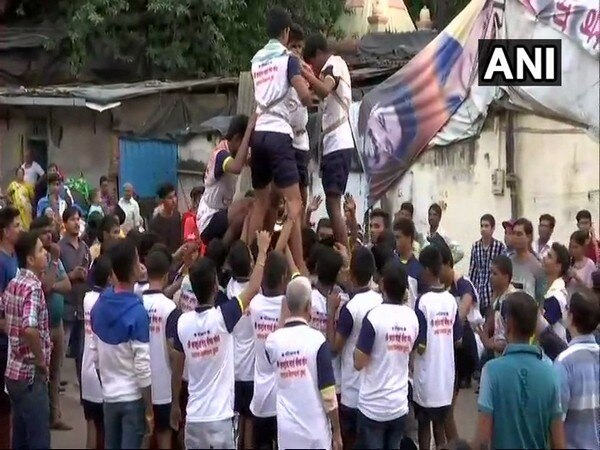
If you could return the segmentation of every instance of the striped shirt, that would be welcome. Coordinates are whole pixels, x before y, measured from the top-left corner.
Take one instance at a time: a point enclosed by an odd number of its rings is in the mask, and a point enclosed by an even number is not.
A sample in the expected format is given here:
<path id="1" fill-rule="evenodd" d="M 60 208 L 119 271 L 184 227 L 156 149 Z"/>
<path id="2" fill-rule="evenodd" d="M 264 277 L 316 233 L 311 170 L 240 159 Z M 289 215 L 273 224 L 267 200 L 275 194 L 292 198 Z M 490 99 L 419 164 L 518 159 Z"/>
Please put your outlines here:
<path id="1" fill-rule="evenodd" d="M 493 260 L 498 256 L 502 254 L 506 251 L 505 245 L 500 241 L 492 238 L 490 245 L 486 248 L 481 239 L 475 242 L 472 247 L 471 253 L 469 273 L 469 278 L 475 286 L 479 295 L 480 307 L 483 312 L 490 304 L 492 293 L 492 288 L 490 284 L 490 267 Z"/>
<path id="2" fill-rule="evenodd" d="M 567 448 L 600 449 L 600 347 L 596 342 L 593 335 L 581 335 L 572 339 L 568 348 L 559 355 L 554 364 L 559 376 L 561 391 L 561 402 L 564 415 L 564 424 Z"/>

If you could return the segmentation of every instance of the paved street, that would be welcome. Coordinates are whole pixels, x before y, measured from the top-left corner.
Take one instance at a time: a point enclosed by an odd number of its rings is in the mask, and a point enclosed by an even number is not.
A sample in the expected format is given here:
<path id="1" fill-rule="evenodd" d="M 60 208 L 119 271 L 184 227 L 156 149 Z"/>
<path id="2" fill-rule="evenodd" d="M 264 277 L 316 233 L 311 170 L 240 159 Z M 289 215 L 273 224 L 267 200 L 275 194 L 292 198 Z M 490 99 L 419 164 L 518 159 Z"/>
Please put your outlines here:
<path id="1" fill-rule="evenodd" d="M 79 392 L 77 387 L 73 360 L 69 359 L 65 363 L 65 368 L 66 372 L 62 379 L 69 381 L 66 392 L 61 397 L 63 415 L 65 422 L 74 427 L 73 431 L 52 431 L 52 448 L 70 449 L 85 448 L 86 425 L 83 415 L 83 410 L 79 403 Z M 462 438 L 470 440 L 474 437 L 476 422 L 476 395 L 473 390 L 462 390 L 458 399 L 458 413 L 457 418 L 459 433 Z"/>

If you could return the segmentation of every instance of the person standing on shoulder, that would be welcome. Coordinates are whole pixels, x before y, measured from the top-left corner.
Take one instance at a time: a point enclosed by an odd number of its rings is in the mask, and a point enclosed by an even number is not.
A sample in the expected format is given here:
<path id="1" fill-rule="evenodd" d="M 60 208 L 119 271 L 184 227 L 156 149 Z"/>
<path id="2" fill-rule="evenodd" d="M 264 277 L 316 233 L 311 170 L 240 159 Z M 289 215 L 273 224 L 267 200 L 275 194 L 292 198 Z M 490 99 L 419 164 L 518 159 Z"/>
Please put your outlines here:
<path id="1" fill-rule="evenodd" d="M 134 294 L 134 285 L 139 276 L 140 264 L 135 242 L 128 237 L 111 246 L 108 252 L 116 280 L 116 284 L 113 289 L 106 290 L 102 293 L 91 311 L 92 342 L 90 347 L 92 358 L 98 369 L 103 392 L 104 408 L 105 442 L 106 448 L 141 448 L 144 437 L 153 434 L 153 413 L 151 391 L 151 375 L 149 333 L 149 317 L 138 295 Z"/>
<path id="2" fill-rule="evenodd" d="M 173 345 L 178 354 L 174 361 L 173 403 L 171 413 L 171 423 L 177 430 L 181 415 L 179 400 L 184 363 L 186 364 L 189 377 L 189 397 L 186 410 L 185 448 L 201 448 L 234 449 L 233 419 L 234 389 L 234 364 L 232 331 L 243 315 L 250 302 L 259 291 L 265 265 L 266 253 L 270 243 L 270 233 L 262 232 L 257 235 L 259 254 L 247 288 L 236 297 L 226 301 L 221 306 L 215 307 L 214 303 L 218 292 L 217 275 L 214 262 L 206 257 L 197 261 L 190 272 L 190 280 L 199 305 L 195 310 L 182 314 L 177 321 L 177 326 L 170 329 L 167 337 L 173 340 Z"/>
<path id="3" fill-rule="evenodd" d="M 287 217 L 283 227 L 291 230 L 290 247 L 296 264 L 302 268 L 304 264 L 301 233 L 302 221 L 302 197 L 300 192 L 298 167 L 293 146 L 293 130 L 288 102 L 294 90 L 303 106 L 311 106 L 312 100 L 308 85 L 301 75 L 301 61 L 287 50 L 292 22 L 289 11 L 276 6 L 267 12 L 266 22 L 267 34 L 270 40 L 252 59 L 252 74 L 257 111 L 256 127 L 251 140 L 252 155 L 250 162 L 252 185 L 255 197 L 254 204 L 248 227 L 248 245 L 252 244 L 256 231 L 262 228 L 272 201 L 271 189 L 275 188 L 285 200 Z"/>
<path id="4" fill-rule="evenodd" d="M 267 358 L 274 368 L 277 388 L 278 448 L 313 448 L 342 450 L 342 446 L 331 351 L 323 334 L 309 326 L 311 295 L 311 284 L 307 278 L 298 276 L 287 285 L 285 300 L 290 317 L 285 320 L 285 325 L 271 334 L 266 340 L 265 347 Z"/>
<path id="5" fill-rule="evenodd" d="M 544 359 L 541 348 L 528 344 L 536 329 L 538 313 L 538 306 L 535 300 L 525 292 L 516 292 L 509 295 L 505 301 L 508 344 L 502 357 L 490 361 L 483 367 L 478 402 L 479 413 L 476 440 L 471 448 L 537 448 L 566 449 L 562 417 L 559 380 L 555 369 Z"/>
<path id="6" fill-rule="evenodd" d="M 557 370 L 561 388 L 561 401 L 563 413 L 566 441 L 566 448 L 600 449 L 600 435 L 598 427 L 598 417 L 600 417 L 600 399 L 597 395 L 600 391 L 600 348 L 593 335 L 600 323 L 600 307 L 597 297 L 592 291 L 586 289 L 575 292 L 570 300 L 567 319 L 568 327 L 572 339 L 569 343 L 569 348 L 561 353 L 554 362 L 554 366 Z"/>
<path id="7" fill-rule="evenodd" d="M 52 345 L 50 335 L 48 312 L 42 285 L 41 277 L 47 266 L 48 256 L 36 232 L 27 232 L 20 235 L 15 245 L 15 249 L 20 269 L 19 274 L 9 282 L 0 302 L 0 317 L 5 317 L 5 325 L 9 339 L 9 350 L 5 381 L 6 389 L 10 398 L 12 407 L 12 448 L 51 449 L 49 393 L 48 388 L 48 379 Z"/>
<path id="8" fill-rule="evenodd" d="M 325 35 L 317 34 L 311 36 L 307 39 L 304 51 L 304 58 L 310 67 L 303 65 L 302 74 L 320 99 L 324 100 L 324 105 L 320 141 L 322 145 L 321 166 L 320 168 L 327 212 L 331 220 L 335 241 L 344 245 L 348 245 L 348 232 L 342 211 L 342 197 L 346 190 L 355 144 L 349 119 L 349 111 L 352 100 L 352 93 L 350 75 L 347 65 L 342 58 L 330 52 Z"/>

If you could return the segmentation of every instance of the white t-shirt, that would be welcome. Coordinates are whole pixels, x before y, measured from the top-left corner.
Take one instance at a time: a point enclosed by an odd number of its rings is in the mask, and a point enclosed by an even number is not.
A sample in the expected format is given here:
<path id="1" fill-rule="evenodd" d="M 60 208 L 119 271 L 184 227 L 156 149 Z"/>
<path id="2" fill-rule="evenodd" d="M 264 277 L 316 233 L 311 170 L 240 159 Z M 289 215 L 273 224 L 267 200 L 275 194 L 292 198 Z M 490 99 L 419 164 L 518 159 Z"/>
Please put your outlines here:
<path id="1" fill-rule="evenodd" d="M 326 130 L 331 126 L 345 117 L 345 122 L 323 136 L 323 156 L 344 149 L 353 149 L 355 146 L 351 126 L 348 117 L 348 113 L 352 100 L 352 91 L 349 71 L 346 63 L 340 56 L 332 55 L 328 59 L 324 65 L 320 75 L 322 79 L 328 76 L 332 76 L 336 83 L 335 91 L 328 95 L 325 99 L 322 120 L 322 130 Z M 343 107 L 340 101 L 347 106 Z"/>
<path id="2" fill-rule="evenodd" d="M 332 440 L 329 420 L 323 405 L 321 390 L 332 388 L 334 383 L 330 349 L 323 335 L 310 327 L 302 319 L 290 318 L 284 327 L 272 333 L 266 340 L 266 353 L 274 368 L 277 388 L 277 418 L 278 448 L 283 449 L 299 448 L 330 449 Z"/>
<path id="3" fill-rule="evenodd" d="M 83 300 L 84 320 L 85 333 L 81 372 L 81 395 L 82 399 L 88 401 L 96 403 L 103 403 L 103 396 L 102 387 L 90 349 L 93 333 L 91 326 L 90 317 L 91 311 L 93 307 L 98 299 L 100 294 L 100 290 L 93 290 L 86 293 Z"/>
<path id="4" fill-rule="evenodd" d="M 198 304 L 196 297 L 192 289 L 191 283 L 189 277 L 189 275 L 185 275 L 182 281 L 179 298 L 178 305 L 182 312 L 190 312 L 194 310 Z"/>
<path id="5" fill-rule="evenodd" d="M 281 314 L 281 308 L 284 297 L 283 295 L 273 297 L 269 297 L 259 294 L 252 299 L 249 308 L 252 324 L 254 336 L 254 348 L 256 357 L 254 375 L 254 392 L 250 407 L 251 412 L 257 417 L 272 417 L 276 416 L 276 383 L 275 374 L 273 368 L 267 359 L 265 352 L 265 342 L 269 335 L 277 329 Z"/>
<path id="6" fill-rule="evenodd" d="M 419 326 L 416 314 L 409 306 L 384 303 L 375 307 L 367 314 L 362 326 L 357 345 L 357 349 L 370 356 L 369 364 L 362 370 L 362 380 L 359 395 L 358 408 L 365 416 L 374 421 L 383 422 L 396 419 L 408 413 L 408 390 L 409 358 L 418 334 Z"/>
<path id="7" fill-rule="evenodd" d="M 415 307 L 415 311 L 419 320 L 419 335 L 416 343 L 426 346 L 424 353 L 415 355 L 413 376 L 414 386 L 413 399 L 420 407 L 435 408 L 451 405 L 454 390 L 455 372 L 454 343 L 462 337 L 462 325 L 458 317 L 458 308 L 457 303 L 453 295 L 443 289 L 433 289 L 418 298 Z"/>
<path id="8" fill-rule="evenodd" d="M 25 163 L 20 166 L 24 172 L 24 181 L 30 184 L 35 185 L 40 177 L 41 177 L 46 173 L 42 168 L 37 162 L 33 161 L 28 168 Z"/>
<path id="9" fill-rule="evenodd" d="M 370 290 L 364 292 L 360 292 L 354 295 L 341 309 L 337 327 L 337 332 L 347 340 L 342 350 L 341 361 L 341 403 L 345 406 L 351 408 L 356 409 L 358 404 L 358 399 L 361 382 L 360 374 L 354 367 L 354 353 L 364 318 L 371 309 L 381 304 L 383 300 L 380 294 Z"/>
<path id="10" fill-rule="evenodd" d="M 175 343 L 175 349 L 184 352 L 188 369 L 188 391 L 189 395 L 186 412 L 186 421 L 190 423 L 212 422 L 233 418 L 234 386 L 233 340 L 230 334 L 242 315 L 241 303 L 235 298 L 218 307 L 206 307 L 199 311 L 188 312 L 181 315 L 178 321 L 177 330 L 178 339 Z"/>
<path id="11" fill-rule="evenodd" d="M 151 389 L 152 391 L 152 403 L 158 405 L 168 404 L 172 402 L 171 372 L 171 368 L 167 343 L 166 331 L 167 323 L 171 314 L 176 308 L 175 303 L 164 295 L 161 291 L 157 291 L 147 290 L 143 295 L 143 303 L 145 308 L 148 313 L 150 321 L 150 349 L 152 381 Z"/>
<path id="12" fill-rule="evenodd" d="M 252 381 L 254 374 L 255 351 L 254 350 L 254 332 L 248 308 L 233 330 L 234 346 L 234 354 L 235 376 L 235 381 Z M 238 282 L 232 278 L 229 282 L 226 290 L 226 294 L 229 299 L 236 297 L 247 287 L 248 282 Z"/>

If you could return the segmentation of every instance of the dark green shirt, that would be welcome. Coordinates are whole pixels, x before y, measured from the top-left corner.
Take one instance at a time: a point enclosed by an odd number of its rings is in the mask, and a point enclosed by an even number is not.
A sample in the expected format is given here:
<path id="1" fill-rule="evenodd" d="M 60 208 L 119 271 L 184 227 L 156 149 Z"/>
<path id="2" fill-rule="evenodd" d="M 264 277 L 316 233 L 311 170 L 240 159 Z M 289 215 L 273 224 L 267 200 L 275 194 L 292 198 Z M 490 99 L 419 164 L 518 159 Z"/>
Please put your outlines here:
<path id="1" fill-rule="evenodd" d="M 497 449 L 535 448 L 536 449 L 549 448 L 550 427 L 553 420 L 561 417 L 560 388 L 557 374 L 550 360 L 545 357 L 539 347 L 526 344 L 509 344 L 502 356 L 486 363 L 482 371 L 478 404 L 480 413 L 492 415 L 493 427 L 491 447 Z"/>

